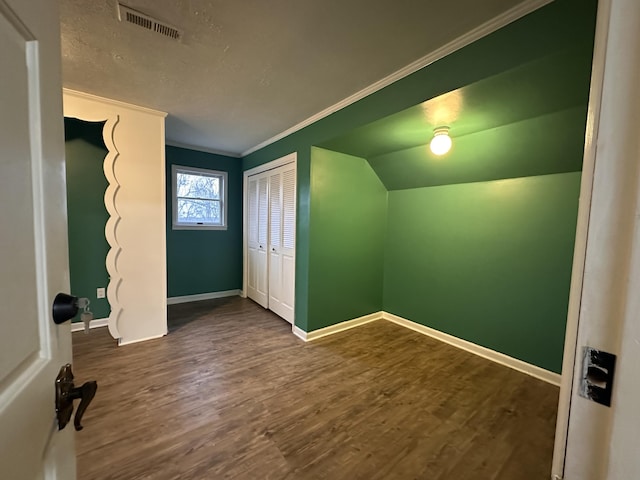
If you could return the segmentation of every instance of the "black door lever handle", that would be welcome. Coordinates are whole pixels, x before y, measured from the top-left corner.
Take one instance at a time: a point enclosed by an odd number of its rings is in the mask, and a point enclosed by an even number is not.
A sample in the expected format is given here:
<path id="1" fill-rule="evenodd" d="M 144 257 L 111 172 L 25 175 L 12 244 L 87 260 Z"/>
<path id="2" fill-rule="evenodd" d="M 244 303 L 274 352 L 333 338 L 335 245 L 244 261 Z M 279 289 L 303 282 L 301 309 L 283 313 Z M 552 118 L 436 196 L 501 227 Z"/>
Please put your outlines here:
<path id="1" fill-rule="evenodd" d="M 74 418 L 74 426 L 77 431 L 84 429 L 81 423 L 84 414 L 87 408 L 95 396 L 97 389 L 97 381 L 91 381 L 85 382 L 81 387 L 74 387 L 73 376 L 70 364 L 66 364 L 61 369 L 56 380 L 56 409 L 58 424 L 58 429 L 61 430 L 66 426 L 70 419 L 74 408 L 73 401 L 80 398 L 80 402 Z"/>

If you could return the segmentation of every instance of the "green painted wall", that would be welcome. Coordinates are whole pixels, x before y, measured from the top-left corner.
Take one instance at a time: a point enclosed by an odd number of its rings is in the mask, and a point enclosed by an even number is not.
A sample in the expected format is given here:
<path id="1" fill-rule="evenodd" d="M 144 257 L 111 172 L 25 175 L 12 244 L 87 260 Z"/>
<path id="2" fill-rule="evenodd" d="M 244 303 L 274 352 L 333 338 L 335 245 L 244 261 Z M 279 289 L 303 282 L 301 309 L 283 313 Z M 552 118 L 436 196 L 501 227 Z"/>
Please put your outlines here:
<path id="1" fill-rule="evenodd" d="M 311 146 L 320 144 L 351 130 L 418 104 L 426 100 L 557 52 L 578 43 L 592 42 L 597 0 L 557 0 L 548 5 L 448 56 L 343 109 L 243 158 L 243 170 L 249 169 L 293 152 L 298 152 L 298 198 L 296 254 L 296 302 L 295 321 L 297 326 L 306 331 L 313 329 L 308 320 L 318 318 L 323 312 L 309 310 L 318 308 L 316 303 L 310 301 L 310 284 L 319 285 L 313 278 L 315 272 L 310 269 L 310 250 L 315 243 L 310 227 Z"/>
<path id="2" fill-rule="evenodd" d="M 389 192 L 388 226 L 385 255 L 384 310 L 552 371 L 560 373 L 561 366 L 579 193 L 580 172 Z"/>
<path id="3" fill-rule="evenodd" d="M 314 147 L 311 153 L 311 191 L 309 277 L 309 308 L 308 329 L 313 330 L 382 310 L 383 266 L 387 205 L 387 191 L 365 159 Z"/>
<path id="4" fill-rule="evenodd" d="M 586 107 L 588 101 L 593 42 L 589 39 L 578 39 L 572 44 L 568 44 L 562 50 L 460 88 L 347 132 L 320 145 L 324 148 L 370 159 L 378 156 L 427 144 L 431 139 L 434 129 L 445 125 L 450 127 L 452 138 L 457 139 L 468 135 L 578 107 Z M 553 135 L 561 137 L 564 133 L 562 129 Z M 553 125 L 556 129 L 563 125 Z"/>
<path id="5" fill-rule="evenodd" d="M 167 248 L 167 273 L 168 297 L 182 296 L 238 289 L 242 289 L 242 164 L 241 159 L 170 146 L 166 146 L 166 162 Z M 172 199 L 171 168 L 172 164 L 223 171 L 228 173 L 228 207 L 227 213 L 228 225 L 227 230 L 172 230 Z"/>
<path id="6" fill-rule="evenodd" d="M 100 299 L 96 298 L 96 288 L 108 286 L 109 278 L 105 264 L 106 256 L 110 247 L 106 240 L 104 230 L 109 216 L 104 204 L 104 194 L 108 184 L 103 172 L 103 162 L 107 152 L 102 140 L 103 123 L 91 123 L 65 118 L 65 138 L 68 230 L 69 246 L 69 260 L 71 292 L 75 296 L 89 298 L 90 308 L 96 319 L 107 318 L 111 312 L 107 298 Z M 79 313 L 72 321 L 80 321 Z"/>
<path id="7" fill-rule="evenodd" d="M 581 170 L 583 156 L 587 107 L 585 106 L 538 117 L 461 137 L 455 138 L 451 151 L 440 158 L 430 152 L 428 145 L 408 149 L 368 159 L 385 185 L 387 189 L 392 190 L 451 184 L 478 182 L 501 179 L 572 172 Z"/>

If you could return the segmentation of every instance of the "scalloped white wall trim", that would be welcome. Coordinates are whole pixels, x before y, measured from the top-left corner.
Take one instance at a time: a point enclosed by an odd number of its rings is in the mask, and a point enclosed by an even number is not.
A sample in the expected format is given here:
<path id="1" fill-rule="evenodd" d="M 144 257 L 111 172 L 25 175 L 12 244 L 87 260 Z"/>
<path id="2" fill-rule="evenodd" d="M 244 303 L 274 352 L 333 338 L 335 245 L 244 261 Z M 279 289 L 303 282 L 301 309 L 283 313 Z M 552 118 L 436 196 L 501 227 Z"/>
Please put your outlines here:
<path id="1" fill-rule="evenodd" d="M 108 185 L 105 194 L 105 206 L 109 214 L 105 230 L 105 236 L 110 246 L 105 262 L 110 278 L 106 293 L 112 310 L 107 323 L 111 334 L 121 345 L 167 334 L 166 309 L 165 152 L 164 139 L 164 113 L 63 88 L 64 115 L 87 121 L 105 121 L 103 137 L 108 150 L 103 166 Z"/>
<path id="2" fill-rule="evenodd" d="M 122 282 L 117 266 L 117 260 L 121 251 L 117 238 L 116 232 L 120 221 L 120 215 L 115 204 L 116 196 L 120 187 L 115 172 L 115 163 L 119 154 L 114 142 L 114 131 L 120 117 L 116 114 L 107 119 L 103 131 L 103 138 L 108 151 L 103 164 L 103 170 L 109 185 L 105 191 L 104 201 L 109 217 L 105 226 L 105 236 L 110 248 L 105 261 L 110 280 L 108 284 L 106 293 L 111 309 L 108 325 L 111 335 L 115 338 L 121 338 L 117 325 L 122 310 L 118 297 L 118 288 Z"/>

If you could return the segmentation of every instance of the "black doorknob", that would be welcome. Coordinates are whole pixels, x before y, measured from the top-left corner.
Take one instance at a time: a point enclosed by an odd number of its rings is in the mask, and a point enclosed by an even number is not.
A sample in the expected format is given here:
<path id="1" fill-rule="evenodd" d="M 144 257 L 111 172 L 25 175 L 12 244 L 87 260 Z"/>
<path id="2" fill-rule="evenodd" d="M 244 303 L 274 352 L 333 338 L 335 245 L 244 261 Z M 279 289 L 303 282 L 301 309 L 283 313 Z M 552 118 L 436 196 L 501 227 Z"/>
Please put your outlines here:
<path id="1" fill-rule="evenodd" d="M 55 324 L 61 324 L 73 318 L 78 312 L 78 298 L 74 296 L 62 293 L 58 293 L 54 300 L 52 308 L 53 319 Z"/>

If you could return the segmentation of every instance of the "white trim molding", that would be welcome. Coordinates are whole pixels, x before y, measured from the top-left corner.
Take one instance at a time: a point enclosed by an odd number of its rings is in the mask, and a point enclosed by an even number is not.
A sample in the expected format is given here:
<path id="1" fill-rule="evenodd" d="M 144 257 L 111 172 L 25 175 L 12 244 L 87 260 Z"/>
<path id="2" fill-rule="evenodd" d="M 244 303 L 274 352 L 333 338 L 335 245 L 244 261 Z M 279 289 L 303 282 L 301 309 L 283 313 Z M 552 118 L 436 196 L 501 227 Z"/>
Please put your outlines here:
<path id="1" fill-rule="evenodd" d="M 307 337 L 307 332 L 298 327 L 294 324 L 293 326 L 292 324 L 292 333 L 296 336 L 302 340 L 306 342 L 309 341 Z"/>
<path id="2" fill-rule="evenodd" d="M 90 329 L 99 328 L 108 326 L 109 318 L 94 319 L 90 323 Z M 84 322 L 72 322 L 71 327 L 71 332 L 84 331 Z"/>
<path id="3" fill-rule="evenodd" d="M 380 311 L 353 319 L 341 322 L 337 324 L 333 325 L 309 332 L 307 332 L 294 325 L 292 330 L 294 334 L 306 342 L 312 341 L 323 337 L 347 330 L 378 320 L 383 319 L 384 312 Z"/>
<path id="4" fill-rule="evenodd" d="M 443 342 L 513 369 L 549 383 L 558 386 L 560 385 L 561 375 L 490 349 L 459 338 L 390 313 L 384 312 L 383 319 L 405 327 Z"/>
<path id="5" fill-rule="evenodd" d="M 563 372 L 558 405 L 552 469 L 552 473 L 560 480 L 564 475 L 570 413 L 576 367 L 581 368 L 581 358 L 576 356 L 578 348 L 578 340 L 587 250 L 597 151 L 597 140 L 603 94 L 603 88 L 606 66 L 606 53 L 609 31 L 609 25 L 611 10 L 611 1 L 600 0 L 598 2 L 589 98 L 585 134 L 585 142 L 573 260 L 565 337 L 562 372 Z"/>
<path id="6" fill-rule="evenodd" d="M 164 112 L 150 108 L 132 104 L 117 100 L 99 96 L 75 90 L 67 88 L 63 88 L 63 93 L 66 95 L 73 96 L 81 99 L 100 102 L 111 105 L 117 108 L 125 108 L 131 110 L 166 118 L 168 114 Z"/>
<path id="7" fill-rule="evenodd" d="M 297 163 L 297 152 L 293 152 L 274 160 L 257 166 L 251 169 L 247 170 L 243 172 L 244 176 L 247 177 L 254 175 L 286 165 L 292 163 Z"/>
<path id="8" fill-rule="evenodd" d="M 244 157 L 328 116 L 374 93 L 411 74 L 486 36 L 536 10 L 552 2 L 554 0 L 525 0 L 512 8 L 466 33 L 397 71 L 329 107 L 286 130 L 258 144 L 242 153 L 240 156 Z"/>
<path id="9" fill-rule="evenodd" d="M 241 294 L 241 290 L 237 289 L 232 290 L 221 291 L 190 295 L 182 296 L 171 297 L 167 298 L 167 305 L 170 305 L 186 303 L 227 297 L 238 296 Z"/>
<path id="10" fill-rule="evenodd" d="M 123 346 L 142 342 L 161 338 L 167 335 L 167 333 L 163 333 L 165 334 L 160 334 L 142 338 L 127 341 L 123 341 L 122 338 L 118 339 L 118 346 Z"/>
<path id="11" fill-rule="evenodd" d="M 294 325 L 292 331 L 294 335 L 307 342 L 357 327 L 378 320 L 386 320 L 448 344 L 528 375 L 556 386 L 560 386 L 561 375 L 490 349 L 459 338 L 387 312 L 380 311 L 309 332 L 305 331 Z"/>

